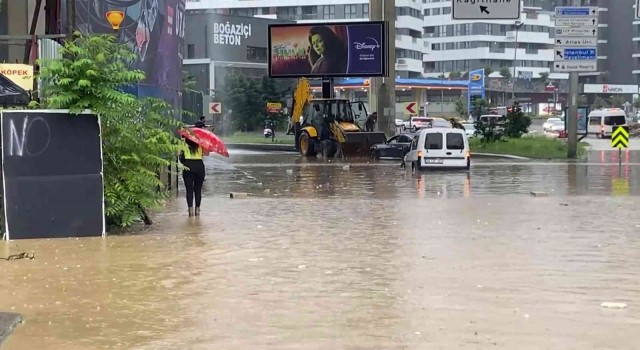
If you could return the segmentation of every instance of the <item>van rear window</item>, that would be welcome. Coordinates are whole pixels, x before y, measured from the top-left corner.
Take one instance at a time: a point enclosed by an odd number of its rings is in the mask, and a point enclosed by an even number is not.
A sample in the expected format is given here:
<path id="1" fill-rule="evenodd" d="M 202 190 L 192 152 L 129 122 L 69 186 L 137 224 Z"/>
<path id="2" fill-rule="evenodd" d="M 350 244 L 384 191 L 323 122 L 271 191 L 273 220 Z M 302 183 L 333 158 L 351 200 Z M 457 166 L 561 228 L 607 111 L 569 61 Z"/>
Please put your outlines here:
<path id="1" fill-rule="evenodd" d="M 441 150 L 443 147 L 443 135 L 440 133 L 427 133 L 425 143 L 425 149 L 430 150 Z"/>
<path id="2" fill-rule="evenodd" d="M 624 125 L 626 124 L 626 120 L 625 116 L 620 115 L 618 116 L 605 116 L 604 119 L 604 124 L 608 126 L 619 125 Z"/>
<path id="3" fill-rule="evenodd" d="M 462 134 L 456 133 L 447 133 L 446 139 L 447 149 L 452 150 L 464 150 L 464 140 Z"/>

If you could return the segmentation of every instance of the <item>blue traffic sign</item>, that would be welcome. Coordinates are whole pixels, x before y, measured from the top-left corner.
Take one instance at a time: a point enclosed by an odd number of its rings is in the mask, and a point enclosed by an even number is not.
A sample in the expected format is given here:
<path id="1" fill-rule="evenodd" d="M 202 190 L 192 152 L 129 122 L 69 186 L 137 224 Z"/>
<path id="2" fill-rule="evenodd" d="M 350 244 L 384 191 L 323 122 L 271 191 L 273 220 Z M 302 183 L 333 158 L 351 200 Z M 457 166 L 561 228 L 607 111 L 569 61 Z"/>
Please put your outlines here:
<path id="1" fill-rule="evenodd" d="M 597 59 L 597 50 L 594 48 L 564 48 L 562 49 L 556 49 L 556 60 L 593 60 Z"/>
<path id="2" fill-rule="evenodd" d="M 556 16 L 561 16 L 574 17 L 572 16 L 581 17 L 586 17 L 597 16 L 598 11 L 596 7 L 556 7 Z"/>

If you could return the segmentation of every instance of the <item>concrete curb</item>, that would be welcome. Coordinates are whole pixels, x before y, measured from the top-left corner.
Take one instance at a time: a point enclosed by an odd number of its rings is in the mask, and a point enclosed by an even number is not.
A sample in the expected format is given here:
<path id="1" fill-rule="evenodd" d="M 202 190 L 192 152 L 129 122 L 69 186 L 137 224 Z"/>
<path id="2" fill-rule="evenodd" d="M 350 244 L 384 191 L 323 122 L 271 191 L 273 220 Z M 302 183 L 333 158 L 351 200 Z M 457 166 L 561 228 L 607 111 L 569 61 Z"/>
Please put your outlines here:
<path id="1" fill-rule="evenodd" d="M 229 143 L 225 145 L 230 149 L 248 150 L 261 151 L 276 151 L 297 153 L 293 145 L 287 144 L 267 144 L 245 143 Z M 530 158 L 522 157 L 518 156 L 510 155 L 487 153 L 472 153 L 472 158 L 504 159 L 519 160 L 531 160 Z"/>
<path id="2" fill-rule="evenodd" d="M 16 327 L 21 323 L 23 319 L 21 315 L 16 313 L 12 313 L 0 312 L 0 347 L 11 334 Z"/>
<path id="3" fill-rule="evenodd" d="M 524 157 L 512 155 L 499 154 L 487 153 L 473 153 L 472 151 L 471 156 L 473 160 L 474 156 L 476 158 L 482 158 L 501 159 L 522 160 L 531 160 L 531 158 Z"/>

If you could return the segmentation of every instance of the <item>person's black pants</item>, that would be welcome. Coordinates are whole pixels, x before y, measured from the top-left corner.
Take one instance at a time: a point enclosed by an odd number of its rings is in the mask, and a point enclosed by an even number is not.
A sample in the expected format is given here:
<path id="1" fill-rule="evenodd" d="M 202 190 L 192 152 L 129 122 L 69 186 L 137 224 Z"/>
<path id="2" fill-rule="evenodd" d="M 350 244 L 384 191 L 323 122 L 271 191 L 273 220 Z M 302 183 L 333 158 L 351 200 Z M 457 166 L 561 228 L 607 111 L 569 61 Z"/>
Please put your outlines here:
<path id="1" fill-rule="evenodd" d="M 188 207 L 191 208 L 194 206 L 194 196 L 195 198 L 195 207 L 200 207 L 201 203 L 203 185 L 205 177 L 205 172 L 203 160 L 185 160 L 184 165 L 190 169 L 188 170 L 183 170 L 183 178 L 186 190 L 186 198 Z"/>

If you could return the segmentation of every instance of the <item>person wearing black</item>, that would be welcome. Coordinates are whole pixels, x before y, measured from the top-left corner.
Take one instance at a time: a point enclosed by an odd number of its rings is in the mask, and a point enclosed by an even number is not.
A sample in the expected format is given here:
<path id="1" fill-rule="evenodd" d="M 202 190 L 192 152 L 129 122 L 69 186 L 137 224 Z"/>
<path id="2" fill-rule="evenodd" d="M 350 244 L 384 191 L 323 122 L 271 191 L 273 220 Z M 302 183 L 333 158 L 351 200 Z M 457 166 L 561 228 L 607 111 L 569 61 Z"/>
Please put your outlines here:
<path id="1" fill-rule="evenodd" d="M 367 117 L 367 119 L 365 123 L 365 131 L 369 132 L 373 132 L 375 128 L 375 124 L 377 121 L 377 116 L 378 118 L 377 112 L 375 112 L 373 113 Z"/>
<path id="2" fill-rule="evenodd" d="M 202 194 L 202 189 L 205 178 L 205 168 L 203 160 L 203 156 L 210 154 L 196 143 L 188 139 L 184 139 L 185 143 L 180 154 L 180 160 L 187 169 L 183 169 L 183 178 L 186 190 L 186 197 L 188 208 L 188 212 L 189 216 L 199 216 Z M 194 198 L 195 200 L 195 212 L 194 209 Z"/>
<path id="3" fill-rule="evenodd" d="M 198 119 L 200 120 L 194 124 L 194 127 L 199 128 L 206 128 L 205 117 L 206 116 L 202 116 Z"/>

